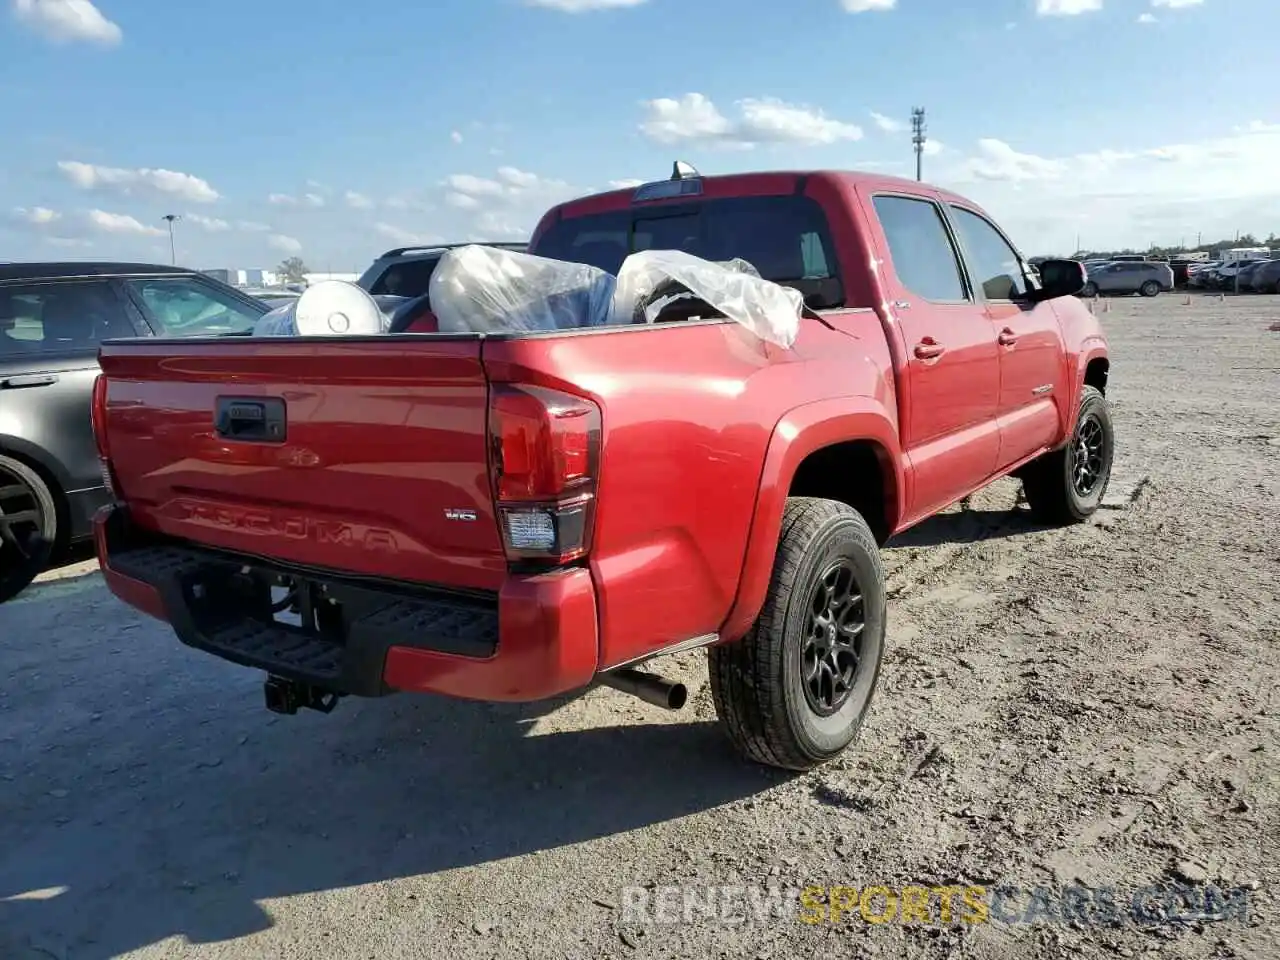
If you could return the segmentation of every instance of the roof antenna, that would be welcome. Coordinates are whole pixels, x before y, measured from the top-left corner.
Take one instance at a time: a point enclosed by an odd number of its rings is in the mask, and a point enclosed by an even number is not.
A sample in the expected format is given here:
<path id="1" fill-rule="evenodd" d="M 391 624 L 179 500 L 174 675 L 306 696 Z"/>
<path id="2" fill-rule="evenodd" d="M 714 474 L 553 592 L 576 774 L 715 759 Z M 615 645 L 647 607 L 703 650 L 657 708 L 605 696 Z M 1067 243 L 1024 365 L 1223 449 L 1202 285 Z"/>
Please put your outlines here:
<path id="1" fill-rule="evenodd" d="M 690 164 L 684 161 L 676 160 L 673 165 L 671 180 L 676 181 L 701 177 L 700 173 Z"/>

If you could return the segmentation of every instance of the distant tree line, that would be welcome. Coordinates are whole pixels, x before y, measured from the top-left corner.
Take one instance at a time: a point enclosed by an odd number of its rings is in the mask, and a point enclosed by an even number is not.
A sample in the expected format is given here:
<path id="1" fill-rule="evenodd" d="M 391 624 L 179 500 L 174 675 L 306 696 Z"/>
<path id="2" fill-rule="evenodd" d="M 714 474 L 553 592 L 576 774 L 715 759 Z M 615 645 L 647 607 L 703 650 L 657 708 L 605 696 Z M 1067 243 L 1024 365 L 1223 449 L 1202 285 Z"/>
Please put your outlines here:
<path id="1" fill-rule="evenodd" d="M 1275 251 L 1280 250 L 1280 239 L 1273 231 L 1263 240 L 1250 233 L 1242 234 L 1237 238 L 1220 240 L 1195 246 L 1153 246 L 1146 250 L 1137 250 L 1130 248 L 1119 250 L 1100 250 L 1078 251 L 1071 256 L 1075 259 L 1107 259 L 1124 255 L 1142 255 L 1174 259 L 1184 254 L 1206 252 L 1210 254 L 1210 259 L 1214 259 L 1224 250 L 1247 247 L 1266 247 Z"/>

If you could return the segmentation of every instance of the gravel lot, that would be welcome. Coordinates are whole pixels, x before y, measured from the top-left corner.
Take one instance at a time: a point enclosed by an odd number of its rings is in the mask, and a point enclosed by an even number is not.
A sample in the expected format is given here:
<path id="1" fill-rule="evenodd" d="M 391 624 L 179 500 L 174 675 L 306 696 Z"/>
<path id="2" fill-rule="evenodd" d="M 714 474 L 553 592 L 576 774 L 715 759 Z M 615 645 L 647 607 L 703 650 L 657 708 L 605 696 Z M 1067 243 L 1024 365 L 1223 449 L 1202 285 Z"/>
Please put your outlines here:
<path id="1" fill-rule="evenodd" d="M 696 691 L 683 714 L 671 715 L 608 690 L 528 709 L 405 697 L 343 704 L 334 714 L 278 718 L 262 709 L 260 676 L 182 648 L 167 630 L 114 600 L 88 563 L 55 572 L 0 612 L 0 960 L 105 958 L 687 957 L 819 958 L 1280 957 L 1280 737 L 1280 331 L 1280 297 L 1118 299 L 1104 319 L 1114 346 L 1112 385 L 1121 455 L 1112 505 L 1081 529 L 1040 531 L 1016 508 L 1017 484 L 1005 481 L 907 535 L 886 551 L 893 600 L 884 681 L 861 742 L 841 763 L 795 778 L 738 763 L 716 729 L 701 658 L 690 654 L 670 664 Z M 793 916 L 733 924 L 695 914 L 687 924 L 624 918 L 627 885 L 984 885 L 1116 887 L 1128 891 L 1176 879 L 1248 889 L 1247 917 L 1144 923 L 868 923 L 859 915 L 811 926 Z"/>

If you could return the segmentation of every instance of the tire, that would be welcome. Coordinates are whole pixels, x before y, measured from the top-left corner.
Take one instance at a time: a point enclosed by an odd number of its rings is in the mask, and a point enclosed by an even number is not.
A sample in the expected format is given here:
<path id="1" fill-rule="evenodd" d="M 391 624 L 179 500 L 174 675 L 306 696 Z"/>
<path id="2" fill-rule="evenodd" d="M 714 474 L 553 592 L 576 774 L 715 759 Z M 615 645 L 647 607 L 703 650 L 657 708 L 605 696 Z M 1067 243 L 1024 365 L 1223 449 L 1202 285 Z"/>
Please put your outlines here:
<path id="1" fill-rule="evenodd" d="M 1081 291 L 1081 295 L 1086 298 L 1092 298 L 1098 295 L 1099 289 L 1096 283 L 1092 281 L 1087 281 Z"/>
<path id="2" fill-rule="evenodd" d="M 708 649 L 710 687 L 721 726 L 739 753 L 757 763 L 793 771 L 807 771 L 841 754 L 858 737 L 877 686 L 883 657 L 886 621 L 884 577 L 877 542 L 862 515 L 843 503 L 811 498 L 790 498 L 785 505 L 781 534 L 768 594 L 757 622 L 743 639 Z M 846 604 L 836 621 L 852 626 L 858 617 L 862 626 L 849 648 L 832 647 L 831 661 L 848 682 L 843 701 L 837 696 L 824 700 L 822 694 L 839 692 L 835 684 L 822 682 L 837 672 L 824 670 L 820 648 L 842 638 L 839 631 L 827 630 L 816 644 L 814 604 L 823 599 L 825 615 L 843 595 L 846 584 L 862 598 Z M 807 682 L 804 664 L 812 656 L 815 680 Z"/>
<path id="3" fill-rule="evenodd" d="M 53 552 L 58 536 L 57 510 L 53 494 L 38 474 L 25 464 L 0 454 L 0 603 L 6 602 L 25 589 L 46 566 Z"/>
<path id="4" fill-rule="evenodd" d="M 1143 283 L 1139 289 L 1139 293 L 1145 297 L 1153 297 L 1157 295 L 1161 292 L 1161 288 L 1160 283 L 1150 280 Z"/>
<path id="5" fill-rule="evenodd" d="M 1108 402 L 1097 388 L 1085 385 L 1071 437 L 1065 446 L 1032 463 L 1023 474 L 1024 493 L 1033 515 L 1038 521 L 1055 525 L 1066 525 L 1085 521 L 1098 509 L 1109 483 L 1114 457 L 1114 431 Z M 1091 452 L 1091 483 L 1078 485 L 1075 476 L 1082 442 Z M 1100 448 L 1092 456 L 1092 440 L 1096 436 L 1100 441 Z"/>

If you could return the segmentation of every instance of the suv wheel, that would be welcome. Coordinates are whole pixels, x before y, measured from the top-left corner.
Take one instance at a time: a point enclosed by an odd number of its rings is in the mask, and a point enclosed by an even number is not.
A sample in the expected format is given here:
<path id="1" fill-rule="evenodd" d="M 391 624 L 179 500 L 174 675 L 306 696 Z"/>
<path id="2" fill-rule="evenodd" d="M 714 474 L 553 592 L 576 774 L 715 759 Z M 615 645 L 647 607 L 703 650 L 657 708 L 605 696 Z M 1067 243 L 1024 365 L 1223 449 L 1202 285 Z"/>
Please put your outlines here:
<path id="1" fill-rule="evenodd" d="M 711 692 L 721 724 L 738 751 L 751 761 L 788 770 L 806 771 L 839 755 L 858 737 L 879 680 L 886 626 L 886 604 L 883 572 L 876 540 L 863 517 L 848 505 L 828 500 L 794 497 L 787 501 L 769 592 L 759 617 L 745 638 L 708 649 Z"/>
<path id="2" fill-rule="evenodd" d="M 0 455 L 0 603 L 7 601 L 26 588 L 48 563 L 57 539 L 57 512 L 53 495 L 39 475 L 22 462 Z"/>
<path id="3" fill-rule="evenodd" d="M 1153 297 L 1160 293 L 1161 288 L 1159 283 L 1153 280 L 1148 280 L 1142 284 L 1139 291 L 1143 297 Z"/>
<path id="4" fill-rule="evenodd" d="M 1040 521 L 1055 524 L 1081 523 L 1097 510 L 1109 483 L 1114 456 L 1114 433 L 1109 404 L 1097 388 L 1087 385 L 1083 388 L 1081 401 L 1071 438 L 1066 445 L 1031 463 L 1022 473 L 1024 494 L 1034 516 Z"/>
<path id="5" fill-rule="evenodd" d="M 1096 283 L 1092 281 L 1087 281 L 1081 291 L 1081 295 L 1086 298 L 1092 299 L 1098 295 L 1099 289 Z"/>

